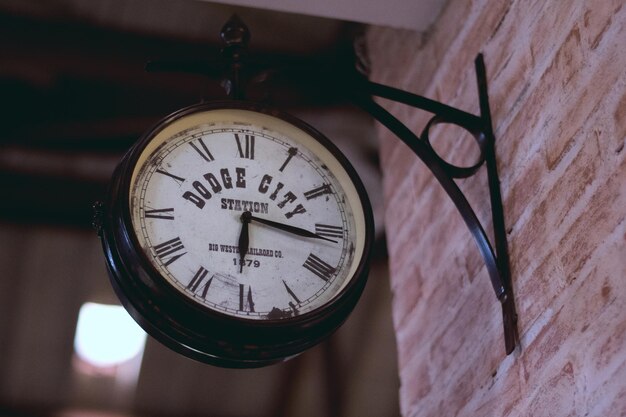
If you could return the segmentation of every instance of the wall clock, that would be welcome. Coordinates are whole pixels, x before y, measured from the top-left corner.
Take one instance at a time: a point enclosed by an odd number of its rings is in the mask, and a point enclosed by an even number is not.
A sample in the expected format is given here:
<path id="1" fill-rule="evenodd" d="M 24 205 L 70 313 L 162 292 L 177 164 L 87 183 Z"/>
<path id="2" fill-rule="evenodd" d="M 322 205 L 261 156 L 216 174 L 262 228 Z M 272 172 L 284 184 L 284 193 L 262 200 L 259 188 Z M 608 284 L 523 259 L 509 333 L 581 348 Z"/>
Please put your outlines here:
<path id="1" fill-rule="evenodd" d="M 143 136 L 126 155 L 115 171 L 102 212 L 101 236 L 112 284 L 125 307 L 150 335 L 171 348 L 194 359 L 225 367 L 259 367 L 289 358 L 318 343 L 334 331 L 346 319 L 361 294 L 367 278 L 369 255 L 373 238 L 372 210 L 362 184 L 349 162 L 327 138 L 303 122 L 280 111 L 244 101 L 225 101 L 191 106 L 166 117 Z"/>
<path id="2" fill-rule="evenodd" d="M 187 64 L 153 63 L 146 68 L 152 71 L 182 70 L 210 74 L 215 70 L 227 73 L 222 83 L 231 100 L 191 106 L 168 116 L 151 129 L 131 148 L 114 173 L 106 202 L 97 208 L 95 222 L 103 243 L 112 284 L 125 307 L 150 335 L 176 351 L 203 362 L 226 367 L 259 367 L 287 359 L 322 341 L 344 322 L 364 289 L 373 237 L 373 221 L 370 205 L 362 183 L 345 157 L 327 138 L 303 122 L 281 111 L 243 100 L 244 64 L 249 31 L 235 15 L 220 32 L 225 45 L 219 61 Z M 511 282 L 504 218 L 495 157 L 495 139 L 492 128 L 483 58 L 480 54 L 475 61 L 481 112 L 480 117 L 412 93 L 368 81 L 353 70 L 346 72 L 308 63 L 293 67 L 309 77 L 308 81 L 321 88 L 337 90 L 389 129 L 427 165 L 452 200 L 472 234 L 483 257 L 494 291 L 502 307 L 506 354 L 512 353 L 518 341 L 517 316 Z M 429 145 L 428 128 L 437 123 L 451 123 L 466 129 L 476 140 L 482 152 L 479 161 L 471 167 L 457 167 L 444 162 Z M 474 175 L 484 162 L 487 166 L 496 251 L 492 247 L 484 228 L 454 180 Z M 375 102 L 372 94 L 434 113 L 421 138 Z"/>

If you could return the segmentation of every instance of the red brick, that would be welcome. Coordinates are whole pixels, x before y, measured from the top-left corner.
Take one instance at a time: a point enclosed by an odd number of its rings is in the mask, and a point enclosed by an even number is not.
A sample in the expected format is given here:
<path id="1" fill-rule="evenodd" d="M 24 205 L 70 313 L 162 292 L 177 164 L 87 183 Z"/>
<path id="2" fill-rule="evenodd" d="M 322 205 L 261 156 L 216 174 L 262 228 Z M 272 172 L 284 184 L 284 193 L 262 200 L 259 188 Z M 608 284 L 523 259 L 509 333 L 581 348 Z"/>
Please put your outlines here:
<path id="1" fill-rule="evenodd" d="M 583 18 L 584 26 L 583 37 L 586 41 L 586 46 L 591 50 L 595 50 L 600 45 L 612 24 L 615 20 L 619 21 L 620 14 L 624 5 L 621 0 L 608 0 L 587 5 L 593 6 L 584 12 Z"/>

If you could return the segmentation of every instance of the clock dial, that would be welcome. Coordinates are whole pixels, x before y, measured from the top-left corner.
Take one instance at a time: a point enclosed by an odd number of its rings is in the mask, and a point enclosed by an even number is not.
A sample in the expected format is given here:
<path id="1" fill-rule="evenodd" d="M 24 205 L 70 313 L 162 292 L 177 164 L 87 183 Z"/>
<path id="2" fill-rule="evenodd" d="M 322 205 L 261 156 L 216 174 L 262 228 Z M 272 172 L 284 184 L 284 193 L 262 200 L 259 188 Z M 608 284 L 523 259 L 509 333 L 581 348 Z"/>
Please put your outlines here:
<path id="1" fill-rule="evenodd" d="M 365 216 L 359 195 L 344 167 L 330 151 L 308 133 L 281 119 L 257 112 L 237 109 L 221 109 L 196 113 L 180 118 L 158 132 L 138 157 L 130 184 L 129 196 L 132 225 L 137 239 L 149 262 L 167 282 L 189 301 L 218 313 L 250 320 L 277 320 L 293 318 L 319 309 L 333 300 L 349 283 L 363 259 L 366 235 Z"/>
<path id="2" fill-rule="evenodd" d="M 114 172 L 102 213 L 100 232 L 112 285 L 127 310 L 147 332 L 172 349 L 197 360 L 225 367 L 259 367 L 289 358 L 318 343 L 341 325 L 357 302 L 367 279 L 369 254 L 373 237 L 373 222 L 369 202 L 356 173 L 334 145 L 308 125 L 284 113 L 252 103 L 233 101 L 200 104 L 178 111 L 159 122 L 136 143 Z"/>

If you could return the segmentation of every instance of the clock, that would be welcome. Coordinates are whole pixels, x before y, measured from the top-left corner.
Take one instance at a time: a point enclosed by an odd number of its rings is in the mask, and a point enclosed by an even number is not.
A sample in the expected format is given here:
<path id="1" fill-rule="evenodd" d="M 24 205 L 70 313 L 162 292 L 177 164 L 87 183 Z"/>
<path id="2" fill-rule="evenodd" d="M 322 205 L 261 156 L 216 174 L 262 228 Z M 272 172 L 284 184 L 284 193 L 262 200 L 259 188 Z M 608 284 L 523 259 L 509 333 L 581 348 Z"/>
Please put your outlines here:
<path id="1" fill-rule="evenodd" d="M 348 161 L 326 137 L 294 116 L 257 104 L 237 100 L 199 104 L 180 110 L 160 121 L 129 150 L 115 171 L 101 213 L 101 237 L 112 285 L 128 312 L 149 334 L 173 350 L 200 361 L 224 367 L 259 367 L 287 359 L 322 341 L 341 325 L 353 309 L 365 285 L 373 236 L 373 223 L 370 205 L 362 183 Z"/>

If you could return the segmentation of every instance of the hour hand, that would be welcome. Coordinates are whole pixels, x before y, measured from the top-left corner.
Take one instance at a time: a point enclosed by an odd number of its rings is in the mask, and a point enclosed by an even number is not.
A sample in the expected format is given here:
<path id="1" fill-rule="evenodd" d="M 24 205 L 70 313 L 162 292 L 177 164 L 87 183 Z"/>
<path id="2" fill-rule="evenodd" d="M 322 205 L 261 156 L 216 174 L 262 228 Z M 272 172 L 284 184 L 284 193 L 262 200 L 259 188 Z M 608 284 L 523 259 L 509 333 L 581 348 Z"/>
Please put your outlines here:
<path id="1" fill-rule="evenodd" d="M 241 215 L 240 219 L 242 223 L 242 227 L 239 238 L 238 244 L 240 267 L 240 273 L 242 273 L 243 269 L 245 255 L 247 254 L 249 247 L 249 241 L 248 226 L 250 219 L 249 212 L 245 212 Z"/>
<path id="2" fill-rule="evenodd" d="M 335 243 L 338 241 L 333 240 L 317 234 L 305 229 L 290 225 L 254 216 L 249 212 L 244 212 L 245 216 L 251 220 L 280 230 L 300 236 L 310 238 L 319 239 Z"/>

